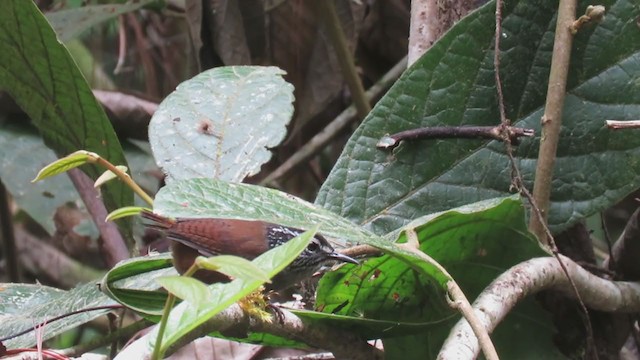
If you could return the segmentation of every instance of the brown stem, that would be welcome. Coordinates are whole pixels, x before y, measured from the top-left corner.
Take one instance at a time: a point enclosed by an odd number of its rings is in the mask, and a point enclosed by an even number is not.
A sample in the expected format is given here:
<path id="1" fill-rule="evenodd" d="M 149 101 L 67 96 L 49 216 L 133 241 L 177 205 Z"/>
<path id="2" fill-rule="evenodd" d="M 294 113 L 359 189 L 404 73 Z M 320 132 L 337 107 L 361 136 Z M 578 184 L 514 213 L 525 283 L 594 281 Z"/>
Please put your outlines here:
<path id="1" fill-rule="evenodd" d="M 491 139 L 501 141 L 505 140 L 502 135 L 504 130 L 502 126 L 467 126 L 463 127 L 432 127 L 413 129 L 386 136 L 380 139 L 376 146 L 383 149 L 393 149 L 403 140 L 430 139 L 458 138 L 475 139 Z M 531 138 L 534 134 L 534 130 L 521 128 L 507 127 L 506 132 L 511 143 L 517 144 L 518 137 L 526 136 Z"/>
<path id="2" fill-rule="evenodd" d="M 69 176 L 81 197 L 100 232 L 100 247 L 104 254 L 105 262 L 109 268 L 113 267 L 120 261 L 129 258 L 129 253 L 126 244 L 115 223 L 111 222 L 104 222 L 108 213 L 96 190 L 93 185 L 93 181 L 78 169 L 72 169 L 67 172 Z"/>
<path id="3" fill-rule="evenodd" d="M 13 225 L 12 216 L 9 204 L 9 195 L 3 183 L 0 180 L 0 240 L 2 243 L 2 254 L 6 263 L 6 270 L 10 282 L 20 282 L 20 273 L 17 258 L 15 235 L 13 231 Z"/>
<path id="4" fill-rule="evenodd" d="M 533 197 L 543 216 L 542 222 L 537 216 L 532 216 L 529 225 L 530 230 L 545 244 L 549 243 L 543 227 L 546 222 L 550 199 L 553 170 L 555 164 L 557 147 L 559 141 L 562 117 L 573 37 L 569 29 L 575 18 L 577 0 L 561 0 L 559 5 L 554 44 L 545 108 L 545 112 L 542 118 L 542 129 L 540 146 L 534 182 Z"/>

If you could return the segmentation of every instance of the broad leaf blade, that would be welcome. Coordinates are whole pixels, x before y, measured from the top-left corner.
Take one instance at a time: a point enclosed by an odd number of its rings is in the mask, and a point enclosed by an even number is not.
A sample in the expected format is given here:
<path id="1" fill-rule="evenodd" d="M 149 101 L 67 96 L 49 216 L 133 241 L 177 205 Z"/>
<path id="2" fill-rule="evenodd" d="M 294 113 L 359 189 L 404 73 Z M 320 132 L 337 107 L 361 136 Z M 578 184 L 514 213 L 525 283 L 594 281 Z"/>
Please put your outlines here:
<path id="1" fill-rule="evenodd" d="M 158 290 L 159 286 L 155 279 L 162 276 L 176 275 L 176 272 L 172 265 L 172 259 L 171 254 L 161 254 L 130 259 L 121 262 L 108 272 L 101 282 L 100 287 L 105 294 L 111 298 L 133 310 L 145 315 L 161 315 L 163 308 L 166 298 L 166 293 Z"/>
<path id="2" fill-rule="evenodd" d="M 19 207 L 25 211 L 52 236 L 56 230 L 53 219 L 57 208 L 68 203 L 75 203 L 79 205 L 79 195 L 70 180 L 66 175 L 51 178 L 35 183 L 31 182 L 37 170 L 56 160 L 54 152 L 45 146 L 40 136 L 34 131 L 21 127 L 4 125 L 0 130 L 0 178 L 7 189 Z"/>
<path id="3" fill-rule="evenodd" d="M 239 66 L 210 69 L 183 83 L 161 103 L 149 125 L 149 138 L 157 163 L 167 174 L 170 179 L 185 179 L 197 177 L 215 178 L 235 182 L 241 181 L 247 176 L 258 172 L 261 165 L 270 159 L 272 153 L 267 149 L 280 144 L 286 133 L 286 127 L 293 113 L 293 87 L 282 79 L 283 71 L 273 67 L 248 67 Z"/>
<path id="4" fill-rule="evenodd" d="M 29 116 L 42 133 L 45 143 L 55 151 L 58 156 L 65 156 L 79 149 L 95 152 L 117 165 L 127 165 L 120 144 L 106 115 L 98 103 L 67 50 L 57 41 L 55 33 L 32 1 L 8 0 L 3 2 L 0 20 L 0 89 L 7 92 Z M 112 210 L 127 205 L 131 205 L 133 201 L 133 192 L 120 182 L 111 182 L 102 188 L 102 196 L 108 209 Z M 103 171 L 94 166 L 85 166 L 83 169 L 95 179 Z"/>
<path id="5" fill-rule="evenodd" d="M 102 294 L 94 282 L 66 291 L 40 285 L 26 284 L 2 284 L 0 292 L 0 313 L 2 320 L 2 325 L 0 329 L 0 337 L 8 336 L 33 327 L 43 321 L 61 315 L 86 308 L 109 305 L 115 305 L 115 302 Z M 57 321 L 46 323 L 43 333 L 45 340 L 76 327 L 104 314 L 111 310 L 97 310 L 89 312 L 83 312 Z M 3 344 L 9 348 L 28 348 L 36 345 L 36 337 L 33 331 L 26 334 L 7 341 Z"/>
<path id="6" fill-rule="evenodd" d="M 317 299 L 317 306 L 325 312 L 405 323 L 415 323 L 416 327 L 413 337 L 385 341 L 385 350 L 400 351 L 404 346 L 428 343 L 429 358 L 435 358 L 444 338 L 459 315 L 445 303 L 445 295 L 443 288 L 446 278 L 434 268 L 414 262 L 398 261 L 385 255 L 365 262 L 361 267 L 344 267 L 326 275 L 321 279 Z M 421 244 L 420 249 L 445 267 L 461 287 L 470 302 L 493 280 L 511 266 L 534 257 L 547 255 L 527 230 L 524 220 L 524 210 L 520 201 L 516 197 L 484 201 L 416 220 L 407 226 L 415 229 Z M 538 306 L 528 303 L 514 312 L 498 329 L 508 328 L 512 331 L 502 332 L 503 340 L 495 343 L 501 355 L 506 351 L 513 351 L 514 329 L 521 328 L 531 334 L 519 342 L 521 349 L 527 346 L 544 348 L 547 355 L 554 353 L 549 332 L 553 325 Z M 385 338 L 411 334 L 391 332 L 380 332 L 374 335 Z M 419 324 L 436 323 L 436 325 L 420 329 Z M 400 243 L 406 240 L 404 233 L 399 238 Z M 392 233 L 388 238 L 396 238 L 399 233 Z M 418 356 L 406 354 L 410 359 Z"/>
<path id="7" fill-rule="evenodd" d="M 321 189 L 316 203 L 367 227 L 377 234 L 390 232 L 421 216 L 489 198 L 509 195 L 511 174 L 503 143 L 460 140 L 405 142 L 392 153 L 376 149 L 375 144 L 383 135 L 413 128 L 443 125 L 495 125 L 499 123 L 493 68 L 494 4 L 489 4 L 458 23 L 399 79 L 352 136 L 333 171 Z M 640 185 L 640 162 L 630 160 L 640 155 L 640 139 L 635 131 L 613 132 L 603 128 L 605 118 L 640 119 L 640 99 L 637 91 L 632 90 L 640 77 L 640 35 L 636 23 L 640 10 L 631 0 L 604 1 L 608 10 L 604 21 L 581 30 L 575 38 L 561 138 L 558 152 L 549 221 L 553 231 L 561 231 L 582 218 L 608 207 Z M 556 1 L 513 1 L 505 2 L 501 59 L 501 71 L 508 117 L 518 126 L 536 129 L 537 138 L 523 141 L 516 153 L 526 183 L 529 187 L 533 179 L 540 133 L 540 120 L 545 97 L 555 24 Z M 587 4 L 583 2 L 577 13 L 583 12 Z"/>

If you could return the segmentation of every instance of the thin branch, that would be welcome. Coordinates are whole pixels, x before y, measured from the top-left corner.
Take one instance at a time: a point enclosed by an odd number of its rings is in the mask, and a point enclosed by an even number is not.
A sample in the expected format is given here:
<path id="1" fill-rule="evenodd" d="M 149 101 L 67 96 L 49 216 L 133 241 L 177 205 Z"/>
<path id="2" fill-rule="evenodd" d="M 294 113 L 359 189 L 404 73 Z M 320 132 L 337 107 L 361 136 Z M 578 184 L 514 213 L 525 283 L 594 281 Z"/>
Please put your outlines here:
<path id="1" fill-rule="evenodd" d="M 2 243 L 2 255 L 6 263 L 6 272 L 8 275 L 10 282 L 20 282 L 20 274 L 16 246 L 13 221 L 9 203 L 9 194 L 1 180 L 0 183 L 0 240 Z"/>
<path id="2" fill-rule="evenodd" d="M 616 120 L 606 120 L 606 126 L 611 129 L 615 130 L 622 129 L 635 129 L 640 128 L 640 120 L 630 120 L 626 121 Z"/>
<path id="3" fill-rule="evenodd" d="M 100 245 L 104 256 L 105 262 L 109 268 L 114 267 L 118 262 L 129 258 L 129 252 L 125 242 L 116 226 L 114 222 L 105 222 L 107 211 L 96 190 L 93 185 L 93 181 L 78 169 L 72 169 L 67 172 L 69 176 L 85 204 L 88 211 L 92 217 L 100 233 Z"/>
<path id="4" fill-rule="evenodd" d="M 473 307 L 481 322 L 488 332 L 492 332 L 496 327 L 510 312 L 517 303 L 528 296 L 543 290 L 552 290 L 561 292 L 570 297 L 575 297 L 575 292 L 572 288 L 563 268 L 558 260 L 550 257 L 532 259 L 514 266 L 494 280 L 478 297 L 474 303 Z M 565 256 L 560 255 L 561 261 L 576 285 L 586 305 L 593 309 L 608 312 L 631 313 L 640 312 L 640 284 L 633 282 L 619 282 L 609 281 L 593 275 Z M 467 321 L 463 318 L 453 327 L 438 356 L 439 359 L 475 359 L 480 350 L 477 340 Z"/>
<path id="5" fill-rule="evenodd" d="M 540 145 L 534 183 L 533 197 L 542 213 L 543 221 L 539 220 L 537 216 L 531 217 L 529 229 L 541 239 L 545 239 L 544 243 L 548 243 L 543 226 L 546 222 L 550 201 L 551 187 L 558 143 L 559 141 L 563 110 L 573 37 L 569 29 L 575 18 L 577 0 L 561 0 L 559 4 L 554 43 L 545 108 L 545 112 L 542 118 L 542 128 Z"/>
<path id="6" fill-rule="evenodd" d="M 510 162 L 512 173 L 512 183 L 519 193 L 526 198 L 531 206 L 532 214 L 529 229 L 537 235 L 539 239 L 547 239 L 542 242 L 549 247 L 558 261 L 559 266 L 563 269 L 580 305 L 583 312 L 585 325 L 589 339 L 593 339 L 593 330 L 588 311 L 573 280 L 562 262 L 552 234 L 547 224 L 545 215 L 549 205 L 550 187 L 552 173 L 560 127 L 560 119 L 564 98 L 572 39 L 567 27 L 575 16 L 576 0 L 569 0 L 572 4 L 563 3 L 564 0 L 559 4 L 558 18 L 556 26 L 556 35 L 553 52 L 550 78 L 547 95 L 547 106 L 554 101 L 556 101 L 554 110 L 559 112 L 557 116 L 557 121 L 553 122 L 555 141 L 551 141 L 553 145 L 553 152 L 549 151 L 542 157 L 542 145 L 554 139 L 545 139 L 545 124 L 543 119 L 543 130 L 538 162 L 538 169 L 541 163 L 551 162 L 549 170 L 548 179 L 536 176 L 533 196 L 524 184 L 522 175 L 513 154 L 513 148 L 509 137 L 505 134 L 506 152 Z M 501 124 L 504 129 L 509 128 L 510 122 L 506 117 L 504 101 L 500 76 L 500 40 L 502 36 L 502 0 L 496 0 L 496 6 L 495 19 L 496 27 L 494 43 L 494 66 L 496 86 L 498 95 L 498 103 L 501 119 Z M 547 188 L 547 192 L 545 205 L 541 207 L 535 195 L 535 186 Z M 552 81 L 558 81 L 562 84 L 552 92 Z M 533 230 L 534 224 L 536 224 L 538 232 Z M 543 181 L 547 183 L 543 186 L 539 186 Z M 560 95 L 556 94 L 561 88 Z M 560 78 L 563 72 L 564 79 Z M 556 95 L 560 98 L 551 98 Z"/>
<path id="7" fill-rule="evenodd" d="M 134 334 L 148 326 L 153 324 L 149 321 L 143 319 L 125 327 L 117 330 L 106 335 L 97 337 L 87 342 L 72 347 L 59 350 L 56 350 L 57 353 L 70 357 L 78 357 L 87 352 L 107 345 L 115 341 L 123 339 L 127 339 Z"/>
<path id="8" fill-rule="evenodd" d="M 17 242 L 18 256 L 25 269 L 35 274 L 43 275 L 47 278 L 52 280 L 59 286 L 63 288 L 71 288 L 75 286 L 79 283 L 84 283 L 95 280 L 103 276 L 104 272 L 83 264 L 54 247 L 45 239 L 41 240 L 29 233 L 20 226 L 15 226 L 15 233 Z"/>
<path id="9" fill-rule="evenodd" d="M 515 144 L 518 142 L 518 138 L 523 136 L 530 137 L 534 136 L 534 130 L 530 129 L 510 127 L 504 128 L 501 126 L 466 126 L 462 127 L 432 127 L 413 129 L 386 136 L 380 139 L 376 146 L 383 149 L 392 149 L 399 145 L 399 141 L 411 139 L 437 139 L 452 138 L 491 139 L 501 141 L 505 140 L 503 134 L 506 132 L 511 143 Z"/>
<path id="10" fill-rule="evenodd" d="M 363 119 L 371 111 L 371 107 L 367 98 L 361 81 L 356 68 L 354 59 L 343 30 L 335 8 L 334 0 L 326 0 L 322 1 L 312 1 L 311 4 L 315 6 L 319 13 L 326 30 L 330 38 L 343 74 L 351 92 L 351 96 L 356 107 L 360 119 Z"/>
<path id="11" fill-rule="evenodd" d="M 119 305 L 108 305 L 91 307 L 77 310 L 62 314 L 45 320 L 37 324 L 32 327 L 11 335 L 0 338 L 0 343 L 5 342 L 8 340 L 27 334 L 35 330 L 36 332 L 39 328 L 43 328 L 47 324 L 75 315 L 92 311 L 99 311 L 121 309 L 125 306 L 117 304 Z"/>
<path id="12" fill-rule="evenodd" d="M 606 260 L 603 266 L 615 271 L 617 275 L 623 279 L 636 281 L 640 280 L 640 261 L 638 261 L 638 254 L 640 254 L 640 207 L 632 215 L 628 221 L 623 232 L 613 246 L 612 252 L 612 257 Z"/>

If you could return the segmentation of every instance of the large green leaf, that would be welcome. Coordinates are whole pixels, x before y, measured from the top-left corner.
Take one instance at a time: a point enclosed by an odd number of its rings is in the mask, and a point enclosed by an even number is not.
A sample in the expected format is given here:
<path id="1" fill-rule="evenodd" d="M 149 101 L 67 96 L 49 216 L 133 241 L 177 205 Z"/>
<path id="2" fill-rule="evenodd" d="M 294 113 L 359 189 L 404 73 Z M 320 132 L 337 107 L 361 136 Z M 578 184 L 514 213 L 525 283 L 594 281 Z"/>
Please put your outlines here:
<path id="1" fill-rule="evenodd" d="M 35 183 L 31 182 L 38 170 L 57 159 L 54 153 L 44 145 L 42 138 L 34 132 L 23 127 L 11 126 L 5 126 L 0 129 L 0 178 L 13 197 L 18 206 L 30 215 L 36 221 L 52 236 L 56 230 L 53 220 L 53 215 L 57 208 L 69 202 L 75 203 L 79 198 L 77 191 L 67 176 L 58 176 Z"/>
<path id="2" fill-rule="evenodd" d="M 258 172 L 261 165 L 270 159 L 272 153 L 267 149 L 278 145 L 286 135 L 286 127 L 293 113 L 293 87 L 282 79 L 283 71 L 274 67 L 235 66 L 215 68 L 202 73 L 184 82 L 160 104 L 151 121 L 149 128 L 149 138 L 157 163 L 167 174 L 169 179 L 185 179 L 197 177 L 215 178 L 235 182 L 241 181 L 247 176 Z"/>
<path id="3" fill-rule="evenodd" d="M 50 26 L 32 1 L 8 0 L 3 2 L 0 14 L 0 89 L 7 92 L 28 115 L 41 132 L 46 144 L 54 150 L 58 156 L 64 156 L 77 150 L 82 149 L 97 153 L 117 165 L 127 165 L 121 146 L 110 123 L 66 49 L 59 42 Z M 132 205 L 133 197 L 131 190 L 118 181 L 113 181 L 102 188 L 102 196 L 108 209 L 112 210 L 127 205 Z M 94 166 L 87 166 L 83 168 L 92 178 L 96 178 L 104 171 Z"/>
<path id="4" fill-rule="evenodd" d="M 318 290 L 317 306 L 324 311 L 337 314 L 398 322 L 396 327 L 390 327 L 373 334 L 386 339 L 406 334 L 411 325 L 416 326 L 409 337 L 385 340 L 385 350 L 395 358 L 401 355 L 406 359 L 435 358 L 457 315 L 445 302 L 443 287 L 435 285 L 434 279 L 442 284 L 447 280 L 441 273 L 429 268 L 417 268 L 386 256 L 368 260 L 360 267 L 345 267 L 323 276 Z M 419 239 L 421 250 L 432 257 L 449 271 L 471 301 L 492 281 L 505 270 L 521 261 L 546 254 L 527 230 L 524 220 L 524 210 L 520 201 L 514 198 L 488 200 L 415 220 L 405 227 L 415 229 Z M 534 354 L 545 354 L 544 359 L 555 354 L 550 335 L 551 323 L 539 307 L 530 303 L 513 312 L 498 328 L 502 340 L 495 342 L 500 355 L 506 358 L 518 357 L 518 351 L 529 347 L 544 349 Z M 345 322 L 333 325 L 347 328 L 355 325 Z M 405 234 L 401 232 L 398 242 L 406 241 Z M 389 239 L 395 239 L 400 233 L 391 233 Z M 363 334 L 372 334 L 373 328 Z M 511 330 L 500 333 L 504 327 Z M 527 329 L 518 332 L 513 329 Z M 527 336 L 523 336 L 522 331 L 526 331 Z"/>
<path id="5" fill-rule="evenodd" d="M 490 3 L 457 24 L 402 76 L 353 134 L 333 171 L 321 189 L 316 203 L 380 234 L 392 231 L 423 215 L 445 210 L 484 199 L 507 195 L 510 189 L 510 170 L 503 143 L 463 140 L 417 141 L 404 143 L 392 153 L 376 149 L 375 143 L 386 134 L 419 127 L 443 125 L 495 125 L 499 123 L 493 68 L 494 4 Z M 627 0 L 600 2 L 608 8 L 603 23 L 590 25 L 578 32 L 574 43 L 562 132 L 556 164 L 549 221 L 554 231 L 560 231 L 582 218 L 608 207 L 640 185 L 640 138 L 635 131 L 609 131 L 603 125 L 605 119 L 640 119 L 640 34 L 636 20 L 640 14 L 636 1 Z M 545 96 L 555 28 L 556 0 L 531 1 L 505 1 L 501 55 L 501 71 L 508 117 L 520 127 L 535 128 L 538 135 Z M 516 155 L 526 183 L 530 187 L 534 175 L 539 137 L 521 142 Z M 588 2 L 582 0 L 578 12 L 583 12 Z"/>
<path id="6" fill-rule="evenodd" d="M 27 329 L 32 329 L 36 325 L 44 321 L 49 320 L 56 316 L 91 307 L 110 305 L 116 305 L 113 301 L 101 293 L 95 283 L 89 283 L 77 287 L 69 291 L 65 291 L 41 285 L 27 284 L 1 284 L 0 299 L 0 317 L 2 321 L 0 328 L 0 337 L 6 337 Z M 47 323 L 43 328 L 43 339 L 45 340 L 85 323 L 109 311 L 110 310 L 99 310 L 88 312 L 82 312 L 57 321 Z M 8 348 L 27 348 L 35 346 L 37 339 L 33 331 L 32 331 L 26 334 L 3 343 Z"/>

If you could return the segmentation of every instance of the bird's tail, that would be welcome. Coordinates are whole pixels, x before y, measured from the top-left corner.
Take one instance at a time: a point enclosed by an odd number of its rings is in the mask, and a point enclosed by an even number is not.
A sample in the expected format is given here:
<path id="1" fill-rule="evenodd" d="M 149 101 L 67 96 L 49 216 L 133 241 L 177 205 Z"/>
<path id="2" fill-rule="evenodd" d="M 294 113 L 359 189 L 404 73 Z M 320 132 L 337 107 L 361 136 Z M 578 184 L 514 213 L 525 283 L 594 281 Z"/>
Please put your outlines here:
<path id="1" fill-rule="evenodd" d="M 153 222 L 154 223 L 144 224 L 148 227 L 160 230 L 166 230 L 171 228 L 176 222 L 176 220 L 159 215 L 147 210 L 142 210 L 141 215 L 142 217 Z"/>

